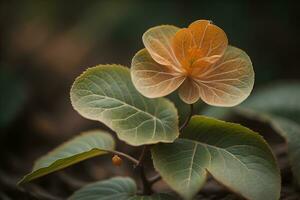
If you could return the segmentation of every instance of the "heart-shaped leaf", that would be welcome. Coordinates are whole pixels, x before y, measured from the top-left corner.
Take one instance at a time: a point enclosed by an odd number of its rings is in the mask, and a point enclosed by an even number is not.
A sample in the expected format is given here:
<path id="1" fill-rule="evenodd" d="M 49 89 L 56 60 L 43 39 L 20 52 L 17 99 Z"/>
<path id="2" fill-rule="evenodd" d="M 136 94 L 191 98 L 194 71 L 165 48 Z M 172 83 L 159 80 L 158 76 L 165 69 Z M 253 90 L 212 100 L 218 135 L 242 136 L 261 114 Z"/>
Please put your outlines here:
<path id="1" fill-rule="evenodd" d="M 88 185 L 75 192 L 69 199 L 72 200 L 117 200 L 115 199 L 122 200 L 173 200 L 174 198 L 167 194 L 157 194 L 150 196 L 143 196 L 137 195 L 137 187 L 135 182 L 131 178 L 119 177 L 115 177 L 108 180 L 95 182 Z"/>
<path id="2" fill-rule="evenodd" d="M 194 116 L 191 120 L 188 126 L 184 131 L 182 137 L 171 144 L 159 144 L 154 146 L 152 153 L 155 168 L 166 182 L 185 199 L 191 199 L 198 191 L 204 183 L 208 172 L 218 181 L 230 189 L 248 199 L 255 200 L 275 200 L 279 198 L 280 190 L 280 178 L 279 171 L 271 151 L 269 147 L 260 135 L 240 125 L 226 122 L 206 117 Z"/>
<path id="3" fill-rule="evenodd" d="M 108 133 L 98 130 L 85 132 L 61 145 L 46 155 L 37 160 L 33 167 L 32 172 L 26 175 L 18 184 L 21 184 L 59 170 L 87 159 L 93 157 L 107 153 L 106 151 L 114 150 L 115 144 L 113 137 Z"/>
<path id="4" fill-rule="evenodd" d="M 263 89 L 262 89 L 253 95 L 244 103 L 238 108 L 238 112 L 248 117 L 270 123 L 270 124 L 286 141 L 288 145 L 288 152 L 290 160 L 292 166 L 292 170 L 297 180 L 298 184 L 300 184 L 300 116 L 300 83 L 296 82 L 285 83 L 281 82 L 283 83 L 274 84 Z"/>
<path id="5" fill-rule="evenodd" d="M 177 110 L 171 102 L 164 98 L 150 99 L 144 97 L 134 87 L 131 80 L 129 69 L 118 65 L 100 65 L 89 69 L 76 79 L 71 90 L 71 98 L 73 106 L 80 114 L 86 118 L 102 122 L 115 131 L 120 139 L 131 145 L 138 146 L 138 145 L 151 144 L 161 142 L 172 142 L 179 136 Z"/>

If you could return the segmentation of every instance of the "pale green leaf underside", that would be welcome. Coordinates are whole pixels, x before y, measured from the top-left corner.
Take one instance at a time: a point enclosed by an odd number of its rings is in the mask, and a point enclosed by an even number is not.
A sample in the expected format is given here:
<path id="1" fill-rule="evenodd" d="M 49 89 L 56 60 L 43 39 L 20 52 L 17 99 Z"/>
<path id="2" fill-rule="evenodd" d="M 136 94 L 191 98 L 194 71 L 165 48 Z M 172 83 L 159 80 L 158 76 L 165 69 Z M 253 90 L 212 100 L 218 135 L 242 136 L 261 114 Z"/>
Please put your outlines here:
<path id="1" fill-rule="evenodd" d="M 218 120 L 206 117 L 194 116 L 189 125 L 184 131 L 181 139 L 177 139 L 173 144 L 158 144 L 151 150 L 155 168 L 166 182 L 185 199 L 190 199 L 197 193 L 204 183 L 207 175 L 207 171 L 218 181 L 232 190 L 248 199 L 257 200 L 274 200 L 279 198 L 280 190 L 280 175 L 274 158 L 268 146 L 263 139 L 256 133 L 238 124 L 228 123 Z"/>
<path id="2" fill-rule="evenodd" d="M 99 121 L 105 124 L 117 133 L 119 138 L 131 145 L 136 145 L 151 144 L 161 142 L 172 142 L 179 136 L 178 125 L 178 120 L 177 111 L 173 104 L 166 99 L 162 98 L 153 99 L 149 99 L 143 96 L 136 90 L 131 81 L 129 69 L 118 65 L 100 65 L 89 69 L 76 79 L 71 90 L 71 99 L 73 106 L 80 114 L 86 118 Z"/>
<path id="3" fill-rule="evenodd" d="M 24 183 L 48 174 L 59 170 L 87 159 L 93 157 L 107 153 L 106 151 L 114 150 L 115 146 L 114 140 L 110 134 L 103 131 L 97 130 L 86 132 L 66 142 L 47 154 L 36 161 L 33 168 L 31 173 L 27 174 L 19 183 L 20 184 Z"/>
<path id="4" fill-rule="evenodd" d="M 300 124 L 300 82 L 280 82 L 276 84 L 273 84 L 258 91 L 252 95 L 240 106 L 238 108 L 245 112 L 250 111 L 255 111 L 261 114 L 265 114 L 270 115 L 270 114 L 275 115 L 282 117 L 285 117 L 296 122 Z"/>
<path id="5" fill-rule="evenodd" d="M 270 120 L 271 125 L 284 137 L 285 137 L 288 144 L 288 152 L 290 163 L 291 161 L 292 170 L 295 176 L 298 183 L 299 185 L 300 183 L 300 125 L 288 119 L 272 116 Z"/>
<path id="6" fill-rule="evenodd" d="M 157 194 L 150 196 L 142 196 L 136 195 L 137 191 L 137 187 L 135 182 L 131 178 L 119 177 L 115 177 L 108 180 L 95 182 L 88 185 L 75 192 L 69 199 L 72 200 L 170 200 L 174 199 L 169 195 L 165 194 Z"/>
<path id="7" fill-rule="evenodd" d="M 296 178 L 298 183 L 300 184 L 300 103 L 300 82 L 282 82 L 277 84 L 269 86 L 261 90 L 254 94 L 245 102 L 238 109 L 239 113 L 251 118 L 256 119 L 270 123 L 280 135 L 285 138 L 288 145 L 288 152 L 290 160 L 292 166 L 292 170 Z"/>

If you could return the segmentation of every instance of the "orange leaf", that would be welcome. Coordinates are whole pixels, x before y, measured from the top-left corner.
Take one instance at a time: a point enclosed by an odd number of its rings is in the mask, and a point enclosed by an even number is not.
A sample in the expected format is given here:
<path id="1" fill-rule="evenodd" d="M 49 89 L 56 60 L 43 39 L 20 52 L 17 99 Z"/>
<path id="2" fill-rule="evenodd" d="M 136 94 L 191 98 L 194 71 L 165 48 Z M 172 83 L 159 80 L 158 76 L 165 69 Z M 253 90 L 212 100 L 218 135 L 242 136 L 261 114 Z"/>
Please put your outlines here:
<path id="1" fill-rule="evenodd" d="M 162 65 L 171 66 L 175 69 L 173 70 L 179 70 L 179 65 L 180 65 L 174 54 L 171 44 L 172 39 L 177 31 L 180 30 L 179 28 L 174 26 L 168 25 L 161 25 L 163 26 L 158 26 L 151 28 L 144 33 L 142 38 L 145 46 L 148 51 L 153 59 L 158 63 Z"/>
<path id="2" fill-rule="evenodd" d="M 224 53 L 226 49 L 228 44 L 228 40 L 226 35 L 224 31 L 220 28 L 209 21 L 207 20 L 198 20 L 189 25 L 188 29 L 190 30 L 193 36 L 194 42 L 194 44 L 196 48 L 200 48 L 202 51 L 202 57 L 206 57 L 217 56 L 221 57 Z"/>
<path id="3" fill-rule="evenodd" d="M 217 62 L 209 67 L 207 67 L 200 71 L 193 71 L 193 77 L 200 87 L 200 91 L 201 99 L 208 104 L 216 106 L 221 106 L 225 107 L 234 106 L 240 103 L 248 97 L 253 87 L 254 83 L 254 73 L 251 61 L 247 54 L 243 51 L 235 47 L 229 46 L 226 51 L 223 57 Z"/>
<path id="4" fill-rule="evenodd" d="M 146 49 L 142 49 L 135 55 L 132 61 L 131 74 L 132 80 L 134 85 L 139 92 L 145 96 L 151 98 L 161 97 L 169 94 L 178 88 L 185 79 L 184 75 L 173 70 L 169 67 L 161 65 L 157 63 L 152 59 L 150 55 Z"/>
<path id="5" fill-rule="evenodd" d="M 182 100 L 186 103 L 188 104 L 192 104 L 198 101 L 200 97 L 200 89 L 197 83 L 193 80 L 189 78 L 188 77 L 180 87 L 179 90 L 179 95 Z"/>

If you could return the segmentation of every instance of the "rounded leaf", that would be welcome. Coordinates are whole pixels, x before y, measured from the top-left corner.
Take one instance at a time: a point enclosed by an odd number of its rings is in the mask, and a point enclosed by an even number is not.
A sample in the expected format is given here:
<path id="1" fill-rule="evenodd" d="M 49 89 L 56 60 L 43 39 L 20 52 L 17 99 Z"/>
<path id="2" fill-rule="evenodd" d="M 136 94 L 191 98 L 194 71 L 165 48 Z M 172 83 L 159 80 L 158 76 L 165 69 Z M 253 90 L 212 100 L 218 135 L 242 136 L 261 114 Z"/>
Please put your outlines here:
<path id="1" fill-rule="evenodd" d="M 177 31 L 180 30 L 178 27 L 170 25 L 160 25 L 162 26 L 158 26 L 151 28 L 144 33 L 142 37 L 143 43 L 153 59 L 158 63 L 162 65 L 170 66 L 171 67 L 178 71 L 180 71 L 179 65 L 180 67 L 180 65 L 176 57 L 172 48 L 172 40 Z"/>
<path id="2" fill-rule="evenodd" d="M 151 152 L 156 170 L 160 173 L 163 179 L 177 192 L 186 199 L 191 199 L 199 190 L 204 183 L 208 172 L 218 181 L 229 188 L 247 199 L 256 200 L 274 200 L 279 199 L 280 191 L 280 174 L 274 157 L 269 147 L 260 135 L 240 125 L 226 122 L 206 117 L 194 116 L 191 120 L 188 126 L 184 131 L 181 139 L 177 139 L 173 144 L 163 144 L 155 145 Z"/>
<path id="3" fill-rule="evenodd" d="M 133 83 L 137 90 L 146 97 L 153 98 L 165 96 L 176 90 L 181 84 L 184 81 L 185 77 L 181 74 L 169 68 L 171 67 L 161 65 L 154 61 L 146 49 L 142 49 L 134 56 L 132 60 L 131 71 L 131 75 Z"/>
<path id="4" fill-rule="evenodd" d="M 229 46 L 225 52 L 224 56 L 214 64 L 208 67 L 200 68 L 195 67 L 193 73 L 194 79 L 198 84 L 200 89 L 200 93 L 201 99 L 205 102 L 210 105 L 226 107 L 234 106 L 240 103 L 246 99 L 250 94 L 253 88 L 254 82 L 254 73 L 251 61 L 247 54 L 243 51 L 235 47 Z"/>
<path id="5" fill-rule="evenodd" d="M 72 87 L 71 92 L 71 99 L 73 107 L 84 117 L 92 120 L 96 120 L 102 122 L 116 132 L 118 137 L 129 144 L 135 146 L 147 144 L 152 144 L 160 142 L 172 142 L 179 136 L 177 110 L 169 100 L 162 98 L 152 99 L 148 99 L 141 95 L 135 88 L 131 80 L 129 69 L 118 65 L 101 65 L 90 68 L 77 78 Z"/>
<path id="6" fill-rule="evenodd" d="M 197 63 L 203 67 L 203 65 L 207 65 L 215 62 L 222 57 L 226 49 L 228 44 L 228 40 L 226 35 L 224 31 L 220 28 L 207 20 L 198 20 L 190 24 L 188 28 L 181 29 L 177 31 L 172 41 L 172 46 L 177 59 L 181 63 L 181 67 L 188 71 L 192 63 Z"/>
<path id="7" fill-rule="evenodd" d="M 193 39 L 194 39 L 196 47 L 202 49 L 205 56 L 206 57 L 211 57 L 216 56 L 220 58 L 224 53 L 226 49 L 228 44 L 228 40 L 226 34 L 222 29 L 215 25 L 210 21 L 208 20 L 198 20 L 189 25 L 188 29 L 191 31 Z"/>
<path id="8" fill-rule="evenodd" d="M 184 101 L 187 104 L 193 104 L 197 102 L 199 100 L 200 96 L 200 89 L 198 84 L 193 79 L 187 78 L 181 86 L 180 85 L 179 92 L 179 96 L 183 102 Z"/>
<path id="9" fill-rule="evenodd" d="M 122 200 L 170 200 L 174 199 L 171 195 L 165 194 L 155 194 L 151 196 L 144 196 L 136 195 L 137 191 L 137 187 L 135 182 L 131 178 L 123 177 L 115 177 L 104 181 L 100 181 L 93 183 L 87 185 L 82 188 L 74 193 L 68 200 L 117 200 L 115 199 Z"/>

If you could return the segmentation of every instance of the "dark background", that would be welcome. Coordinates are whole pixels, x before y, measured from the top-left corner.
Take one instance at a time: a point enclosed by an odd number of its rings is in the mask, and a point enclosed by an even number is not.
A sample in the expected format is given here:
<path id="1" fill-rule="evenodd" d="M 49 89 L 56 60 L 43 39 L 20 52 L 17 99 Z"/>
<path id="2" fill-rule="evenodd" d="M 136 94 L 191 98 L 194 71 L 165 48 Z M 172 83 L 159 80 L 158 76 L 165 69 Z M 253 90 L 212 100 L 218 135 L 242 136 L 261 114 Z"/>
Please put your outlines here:
<path id="1" fill-rule="evenodd" d="M 132 173 L 126 166 L 111 169 L 109 159 L 101 158 L 93 159 L 59 173 L 54 174 L 37 181 L 25 190 L 14 186 L 15 181 L 30 170 L 34 160 L 62 142 L 84 130 L 102 127 L 99 123 L 85 120 L 74 111 L 70 104 L 69 91 L 74 79 L 84 70 L 88 67 L 100 64 L 110 64 L 114 63 L 129 66 L 132 56 L 143 47 L 141 36 L 150 27 L 163 24 L 172 24 L 184 28 L 197 19 L 207 19 L 211 20 L 225 31 L 229 39 L 229 43 L 246 51 L 252 60 L 256 75 L 255 90 L 260 87 L 281 80 L 300 78 L 299 54 L 300 40 L 299 17 L 300 7 L 298 1 L 214 1 L 210 0 L 180 1 L 146 1 L 114 0 L 64 1 L 60 0 L 44 1 L 0 1 L 0 94 L 1 98 L 0 113 L 0 199 L 34 198 L 38 195 L 48 198 L 65 197 L 87 181 L 106 178 L 114 174 L 128 175 Z M 120 148 L 127 149 L 122 143 Z M 98 163 L 106 161 L 106 165 Z M 135 149 L 129 149 L 134 153 Z"/>

